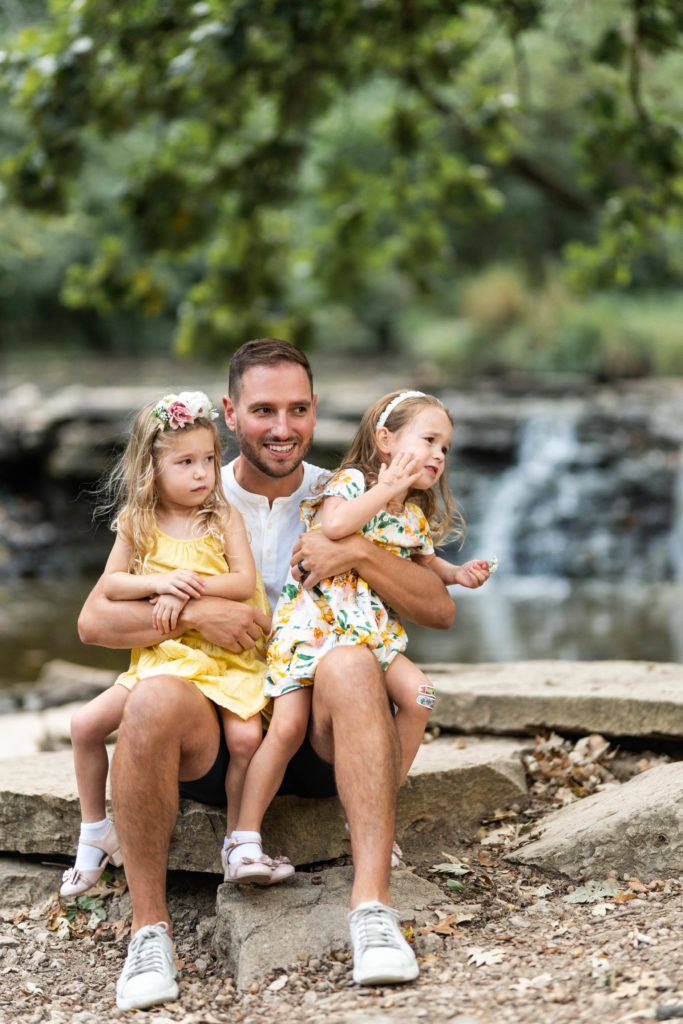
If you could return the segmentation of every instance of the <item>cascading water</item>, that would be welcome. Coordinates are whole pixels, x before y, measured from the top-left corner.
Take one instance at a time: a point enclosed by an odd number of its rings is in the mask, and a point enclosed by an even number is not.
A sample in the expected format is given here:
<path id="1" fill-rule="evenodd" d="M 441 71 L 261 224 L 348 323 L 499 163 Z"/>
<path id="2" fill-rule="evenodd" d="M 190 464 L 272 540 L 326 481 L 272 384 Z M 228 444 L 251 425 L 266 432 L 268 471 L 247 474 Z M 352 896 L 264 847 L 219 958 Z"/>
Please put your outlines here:
<path id="1" fill-rule="evenodd" d="M 502 475 L 490 498 L 483 520 L 476 531 L 478 547 L 483 551 L 495 554 L 507 575 L 529 575 L 529 566 L 520 564 L 518 539 L 524 535 L 534 535 L 539 548 L 547 553 L 541 562 L 547 566 L 545 574 L 555 575 L 553 551 L 562 547 L 562 539 L 558 524 L 569 522 L 578 515 L 577 492 L 572 482 L 571 471 L 578 458 L 575 418 L 571 416 L 550 420 L 543 416 L 530 418 L 522 427 L 516 464 Z"/>
<path id="2" fill-rule="evenodd" d="M 531 413 L 518 427 L 512 464 L 496 473 L 478 470 L 475 452 L 466 469 L 458 465 L 458 452 L 454 456 L 453 483 L 456 494 L 463 494 L 469 529 L 463 552 L 448 551 L 453 560 L 497 556 L 500 570 L 479 592 L 452 588 L 458 611 L 450 639 L 430 633 L 428 660 L 498 661 L 541 658 L 682 660 L 683 656 L 683 601 L 679 582 L 683 579 L 683 473 L 678 446 L 650 430 L 642 418 L 598 412 L 588 403 L 564 401 Z"/>

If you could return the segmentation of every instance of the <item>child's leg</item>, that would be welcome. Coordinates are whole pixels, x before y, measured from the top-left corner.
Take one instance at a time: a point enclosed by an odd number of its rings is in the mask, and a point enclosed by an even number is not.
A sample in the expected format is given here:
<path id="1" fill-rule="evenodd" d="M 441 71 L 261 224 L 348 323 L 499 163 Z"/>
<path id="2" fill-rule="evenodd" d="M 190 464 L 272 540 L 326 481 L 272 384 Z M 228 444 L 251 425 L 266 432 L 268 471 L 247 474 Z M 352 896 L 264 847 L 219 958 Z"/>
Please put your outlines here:
<path id="1" fill-rule="evenodd" d="M 395 721 L 401 748 L 400 783 L 404 780 L 412 764 L 420 745 L 433 704 L 433 689 L 428 679 L 411 661 L 401 654 L 396 654 L 385 674 L 387 689 L 390 698 L 397 707 Z"/>
<path id="2" fill-rule="evenodd" d="M 263 729 L 261 715 L 257 714 L 246 720 L 221 707 L 221 716 L 227 745 L 230 756 L 225 783 L 227 803 L 227 820 L 226 833 L 229 837 L 237 825 L 245 779 L 248 766 L 263 738 Z"/>
<path id="3" fill-rule="evenodd" d="M 82 821 L 87 822 L 98 822 L 106 816 L 105 792 L 109 764 L 105 743 L 105 738 L 119 727 L 129 690 L 124 686 L 116 683 L 73 714 L 71 721 L 71 735 L 77 784 L 81 807 Z"/>
<path id="4" fill-rule="evenodd" d="M 311 700 L 311 687 L 307 686 L 289 692 L 274 699 L 272 718 L 265 737 L 250 762 L 244 785 L 238 823 L 238 831 L 260 832 L 262 820 L 266 810 L 276 793 L 283 778 L 288 762 L 302 743 L 307 731 Z"/>
<path id="5" fill-rule="evenodd" d="M 118 866 L 122 861 L 116 830 L 106 814 L 106 782 L 108 771 L 108 759 L 105 743 L 105 738 L 119 726 L 129 692 L 126 687 L 116 684 L 72 715 L 71 732 L 76 773 L 82 816 L 78 847 L 74 867 L 64 872 L 59 894 L 64 897 L 76 896 L 86 891 L 97 882 L 110 859 Z"/>

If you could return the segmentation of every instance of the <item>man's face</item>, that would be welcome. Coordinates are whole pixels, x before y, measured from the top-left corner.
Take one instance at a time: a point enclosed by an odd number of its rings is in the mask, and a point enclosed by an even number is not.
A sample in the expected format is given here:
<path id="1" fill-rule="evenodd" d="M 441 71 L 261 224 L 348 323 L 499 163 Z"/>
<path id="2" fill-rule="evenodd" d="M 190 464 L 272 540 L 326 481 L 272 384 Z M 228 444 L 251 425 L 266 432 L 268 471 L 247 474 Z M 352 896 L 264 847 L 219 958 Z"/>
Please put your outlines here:
<path id="1" fill-rule="evenodd" d="M 307 374 L 304 368 L 298 364 L 284 361 L 274 366 L 250 367 L 242 376 L 239 393 L 234 403 L 226 395 L 223 400 L 227 427 L 235 432 L 242 456 L 254 467 L 268 477 L 279 478 L 288 476 L 298 468 L 311 447 L 315 422 L 316 395 L 312 395 Z"/>

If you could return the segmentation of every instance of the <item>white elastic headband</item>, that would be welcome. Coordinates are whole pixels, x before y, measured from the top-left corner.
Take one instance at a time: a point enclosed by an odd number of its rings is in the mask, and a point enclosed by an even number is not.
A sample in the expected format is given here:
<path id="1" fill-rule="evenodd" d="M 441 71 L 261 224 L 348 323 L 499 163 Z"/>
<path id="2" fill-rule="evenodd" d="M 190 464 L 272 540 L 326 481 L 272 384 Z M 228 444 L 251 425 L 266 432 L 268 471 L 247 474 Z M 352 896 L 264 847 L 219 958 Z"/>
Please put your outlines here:
<path id="1" fill-rule="evenodd" d="M 406 399 L 414 397 L 425 397 L 425 393 L 418 391 L 411 390 L 403 392 L 394 398 L 385 408 L 377 420 L 376 429 L 383 427 L 394 408 Z"/>

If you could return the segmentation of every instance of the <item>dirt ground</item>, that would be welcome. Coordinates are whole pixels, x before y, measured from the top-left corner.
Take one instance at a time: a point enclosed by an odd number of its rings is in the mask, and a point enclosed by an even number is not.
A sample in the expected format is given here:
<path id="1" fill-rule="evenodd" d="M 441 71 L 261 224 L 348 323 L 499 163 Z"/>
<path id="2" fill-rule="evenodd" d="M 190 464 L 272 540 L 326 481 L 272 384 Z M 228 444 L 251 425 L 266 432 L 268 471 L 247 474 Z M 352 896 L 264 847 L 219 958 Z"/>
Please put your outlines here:
<path id="1" fill-rule="evenodd" d="M 433 923 L 421 929 L 404 922 L 407 937 L 414 942 L 421 969 L 419 980 L 407 986 L 360 989 L 352 984 L 349 949 L 299 962 L 265 977 L 247 993 L 239 993 L 211 952 L 207 938 L 215 903 L 216 877 L 179 874 L 170 876 L 169 889 L 180 974 L 180 1000 L 132 1016 L 116 1010 L 113 988 L 125 955 L 129 905 L 122 873 L 115 873 L 113 888 L 103 885 L 67 910 L 53 897 L 30 908 L 0 910 L 0 1023 L 5 1024 L 86 1024 L 127 1018 L 142 1022 L 273 1024 L 335 1024 L 421 1020 L 457 1024 L 493 1024 L 502 1021 L 584 1024 L 659 1020 L 683 1016 L 683 876 L 671 879 L 610 877 L 581 884 L 547 876 L 505 860 L 513 836 L 549 808 L 611 780 L 623 780 L 654 763 L 655 758 L 616 756 L 598 743 L 580 750 L 558 739 L 554 747 L 543 740 L 530 762 L 532 805 L 521 814 L 507 813 L 485 824 L 473 840 L 457 849 L 429 851 L 429 860 L 410 868 L 439 884 L 443 897 L 433 904 Z"/>

